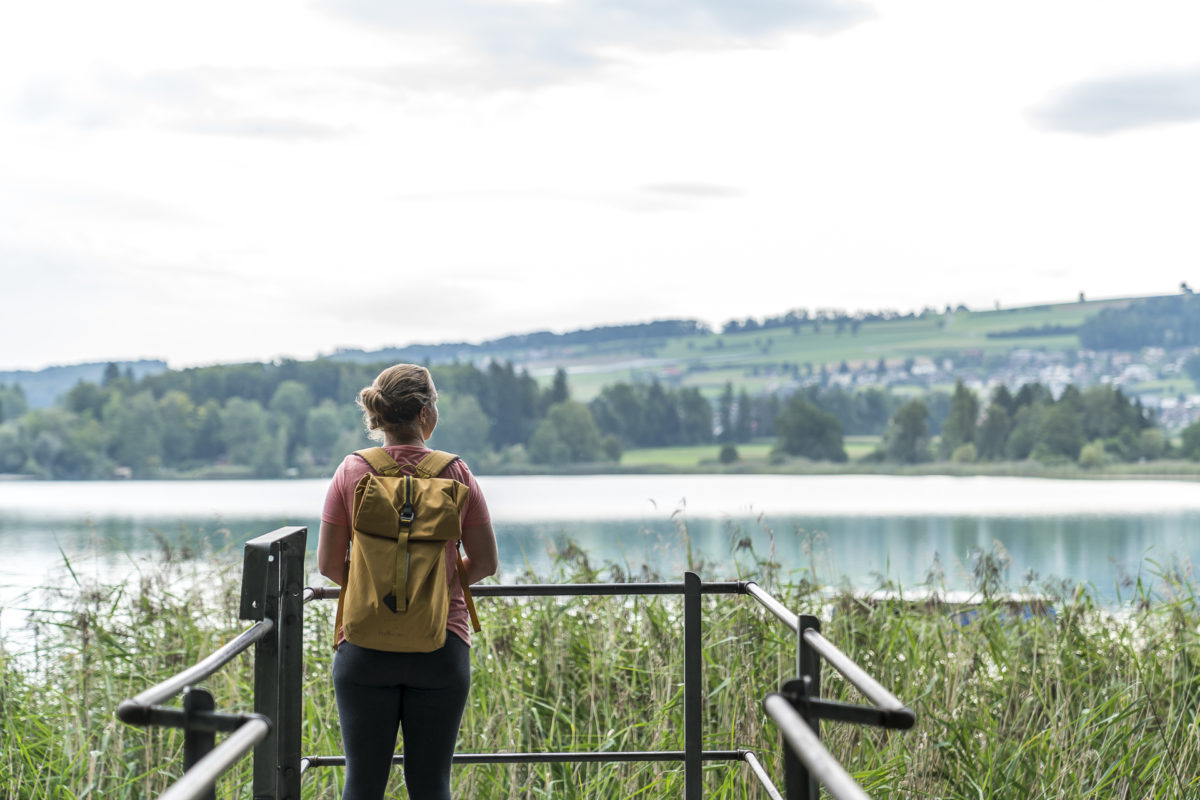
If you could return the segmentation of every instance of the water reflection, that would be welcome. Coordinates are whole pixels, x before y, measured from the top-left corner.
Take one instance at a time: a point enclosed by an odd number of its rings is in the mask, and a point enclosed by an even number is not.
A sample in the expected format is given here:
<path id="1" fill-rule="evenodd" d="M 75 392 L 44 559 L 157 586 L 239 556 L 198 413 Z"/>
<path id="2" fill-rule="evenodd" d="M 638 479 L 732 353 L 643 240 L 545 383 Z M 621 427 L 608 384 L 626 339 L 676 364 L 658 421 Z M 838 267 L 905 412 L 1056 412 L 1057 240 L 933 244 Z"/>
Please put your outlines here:
<path id="1" fill-rule="evenodd" d="M 1022 517 L 988 516 L 715 516 L 589 521 L 550 521 L 498 524 L 502 581 L 553 576 L 557 555 L 575 544 L 596 568 L 610 562 L 636 578 L 645 566 L 666 579 L 677 579 L 690 562 L 709 578 L 756 577 L 761 571 L 756 558 L 777 562 L 785 573 L 802 574 L 822 584 L 867 589 L 889 584 L 910 588 L 929 582 L 957 591 L 974 587 L 974 562 L 981 552 L 1008 562 L 1003 576 L 1010 588 L 1036 587 L 1049 578 L 1090 585 L 1101 598 L 1111 601 L 1128 592 L 1120 587 L 1140 577 L 1150 584 L 1164 566 L 1188 575 L 1200 556 L 1200 511 L 1152 514 Z M 316 549 L 317 519 L 262 516 L 233 519 L 197 516 L 171 521 L 124 516 L 72 519 L 33 518 L 0 513 L 0 544 L 6 555 L 0 570 L 0 628 L 20 625 L 17 615 L 30 604 L 27 589 L 77 580 L 121 581 L 167 558 L 221 558 L 236 569 L 243 541 L 284 525 L 307 525 L 310 530 L 309 549 Z M 312 582 L 323 581 L 313 571 Z"/>

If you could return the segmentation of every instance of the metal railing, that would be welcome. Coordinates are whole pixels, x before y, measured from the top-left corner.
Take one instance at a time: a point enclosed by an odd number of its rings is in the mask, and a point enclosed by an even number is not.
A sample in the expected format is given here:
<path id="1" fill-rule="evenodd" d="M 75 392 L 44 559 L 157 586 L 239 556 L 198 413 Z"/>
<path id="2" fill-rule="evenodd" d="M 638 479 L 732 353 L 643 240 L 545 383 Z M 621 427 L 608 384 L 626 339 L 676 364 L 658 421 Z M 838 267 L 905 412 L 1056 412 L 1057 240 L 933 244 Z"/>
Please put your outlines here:
<path id="1" fill-rule="evenodd" d="M 763 701 L 764 710 L 780 729 L 784 743 L 785 784 L 788 800 L 817 800 L 822 783 L 837 800 L 861 800 L 869 797 L 820 741 L 820 719 L 902 730 L 913 728 L 916 714 L 820 634 L 820 622 L 815 616 L 794 614 L 752 582 L 747 591 L 797 634 L 797 678 L 786 682 L 780 692 L 770 693 Z M 822 657 L 873 704 L 864 706 L 822 699 L 820 695 L 820 673 Z"/>
<path id="2" fill-rule="evenodd" d="M 214 798 L 217 779 L 253 749 L 253 795 L 256 800 L 300 799 L 300 710 L 303 604 L 301 595 L 307 528 L 288 526 L 245 543 L 240 618 L 255 621 L 250 628 L 206 658 L 119 705 L 116 716 L 128 724 L 145 727 L 172 727 L 184 729 L 184 775 L 160 796 L 160 800 L 192 800 Z M 217 712 L 212 694 L 197 685 L 253 646 L 254 650 L 254 714 Z M 183 708 L 167 708 L 162 704 L 183 693 Z M 215 735 L 219 732 L 232 734 L 216 747 Z"/>
<path id="3" fill-rule="evenodd" d="M 303 606 L 309 601 L 337 598 L 338 587 L 301 587 L 306 528 L 283 528 L 246 543 L 240 617 L 258 621 L 249 630 L 195 666 L 120 704 L 119 718 L 136 725 L 170 725 L 185 728 L 185 775 L 163 796 L 175 800 L 210 797 L 217 777 L 254 746 L 253 794 L 254 800 L 299 800 L 301 777 L 308 769 L 345 765 L 345 755 L 300 755 Z M 822 783 L 836 800 L 857 800 L 868 796 L 820 742 L 820 719 L 900 729 L 913 727 L 914 713 L 821 635 L 816 617 L 794 615 L 753 581 L 705 582 L 689 571 L 682 582 L 491 585 L 474 587 L 475 597 L 524 597 L 682 595 L 684 602 L 684 750 L 455 753 L 455 764 L 503 764 L 617 762 L 682 762 L 685 800 L 702 800 L 702 762 L 712 761 L 744 762 L 772 800 L 784 800 L 752 749 L 703 750 L 702 595 L 748 594 L 797 634 L 796 677 L 765 698 L 763 708 L 780 729 L 784 745 L 785 791 L 788 800 L 817 800 Z M 210 694 L 194 686 L 253 644 L 255 648 L 255 714 L 240 715 L 215 713 Z M 820 698 L 820 658 L 824 658 L 874 705 L 864 707 Z M 184 709 L 164 709 L 158 704 L 184 691 Z M 235 731 L 220 747 L 212 747 L 216 731 Z M 404 756 L 397 753 L 392 762 L 402 765 Z"/>

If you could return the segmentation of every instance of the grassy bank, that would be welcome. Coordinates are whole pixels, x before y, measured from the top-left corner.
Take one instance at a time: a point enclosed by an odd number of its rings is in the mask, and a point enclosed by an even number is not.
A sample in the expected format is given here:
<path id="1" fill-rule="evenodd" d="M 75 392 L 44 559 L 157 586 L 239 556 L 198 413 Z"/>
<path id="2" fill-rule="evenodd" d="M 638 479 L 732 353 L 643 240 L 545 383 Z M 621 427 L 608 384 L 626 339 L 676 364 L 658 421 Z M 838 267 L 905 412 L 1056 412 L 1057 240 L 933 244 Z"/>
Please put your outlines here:
<path id="1" fill-rule="evenodd" d="M 1100 608 L 1087 592 L 1050 593 L 1055 614 L 1015 621 L 1004 603 L 981 591 L 977 617 L 965 627 L 936 602 L 832 600 L 809 575 L 777 579 L 768 563 L 748 573 L 794 610 L 822 616 L 825 634 L 912 707 L 919 717 L 916 729 L 899 734 L 825 723 L 826 741 L 873 797 L 1010 798 L 1179 798 L 1200 795 L 1200 610 L 1188 585 L 1170 576 L 1155 587 L 1132 587 L 1130 602 L 1118 610 Z M 169 563 L 124 587 L 68 585 L 65 610 L 33 613 L 33 636 L 0 664 L 5 748 L 0 759 L 0 796 L 29 798 L 152 797 L 180 772 L 182 738 L 174 731 L 153 733 L 125 726 L 114 719 L 116 703 L 203 656 L 247 626 L 235 619 L 238 571 L 228 555 L 202 561 Z M 473 647 L 474 681 L 459 750 L 682 749 L 682 607 L 676 598 L 488 599 L 479 601 L 485 630 Z M 792 674 L 793 638 L 747 598 L 705 598 L 705 748 L 753 748 L 781 783 L 777 734 L 760 710 L 759 700 Z M 679 797 L 683 775 L 671 764 L 630 765 L 466 766 L 455 769 L 456 796 L 483 798 Z M 303 751 L 309 755 L 341 752 L 330 682 L 332 603 L 316 603 L 307 611 Z M 244 656 L 208 682 L 221 709 L 250 710 L 251 664 Z M 707 798 L 762 798 L 743 767 L 705 765 Z M 610 567 L 595 568 L 577 551 L 560 565 L 562 581 L 634 579 Z M 305 798 L 339 797 L 341 770 L 320 769 L 305 776 Z M 244 764 L 220 785 L 218 797 L 245 797 L 248 791 L 248 764 Z M 860 703 L 855 692 L 826 668 L 823 694 Z M 208 579 L 215 589 L 195 596 L 179 588 Z M 707 579 L 740 577 L 710 566 L 701 570 Z M 995 576 L 983 573 L 980 581 L 993 588 Z"/>

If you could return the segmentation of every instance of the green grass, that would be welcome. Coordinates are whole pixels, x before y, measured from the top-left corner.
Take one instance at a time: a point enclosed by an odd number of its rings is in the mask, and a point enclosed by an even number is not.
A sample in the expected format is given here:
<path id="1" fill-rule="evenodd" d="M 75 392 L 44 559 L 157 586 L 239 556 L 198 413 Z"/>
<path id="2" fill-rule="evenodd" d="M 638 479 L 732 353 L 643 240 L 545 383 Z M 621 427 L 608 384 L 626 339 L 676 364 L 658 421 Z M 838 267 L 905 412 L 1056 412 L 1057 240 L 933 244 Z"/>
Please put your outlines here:
<path id="1" fill-rule="evenodd" d="M 779 576 L 774 566 L 743 550 L 718 564 L 697 566 L 706 579 L 753 577 L 794 611 L 820 615 L 825 635 L 916 711 L 917 728 L 901 734 L 824 722 L 823 739 L 874 798 L 1182 798 L 1200 795 L 1200 606 L 1177 570 L 1165 570 L 1158 585 L 1129 587 L 1125 605 L 1115 610 L 1099 607 L 1088 592 L 1064 585 L 1039 587 L 1056 612 L 1019 621 L 996 593 L 994 558 L 980 559 L 977 617 L 964 627 L 936 600 L 904 601 L 896 586 L 889 601 L 827 595 L 816 575 Z M 180 771 L 181 739 L 175 731 L 152 732 L 115 721 L 115 704 L 199 658 L 246 627 L 236 619 L 236 574 L 220 558 L 150 569 L 129 587 L 74 587 L 66 593 L 69 611 L 35 613 L 36 647 L 0 662 L 5 747 L 0 755 L 0 795 L 33 800 L 88 797 L 125 798 L 156 796 Z M 682 609 L 678 598 L 480 599 L 484 630 L 473 646 L 473 684 L 459 750 L 682 749 Z M 779 784 L 782 780 L 777 734 L 758 703 L 793 674 L 794 637 L 748 597 L 704 597 L 705 748 L 753 748 Z M 462 766 L 454 771 L 455 796 L 479 798 L 608 797 L 674 798 L 682 794 L 682 770 L 675 764 Z M 306 607 L 303 753 L 340 753 L 330 676 L 332 602 Z M 251 664 L 243 657 L 209 682 L 221 710 L 251 710 Z M 745 767 L 712 764 L 705 767 L 706 798 L 761 798 Z M 574 550 L 559 564 L 558 582 L 637 579 Z M 303 798 L 339 797 L 341 770 L 320 768 L 305 775 Z M 250 765 L 244 761 L 217 789 L 221 798 L 247 797 Z M 848 684 L 826 667 L 822 694 L 840 701 L 863 702 Z M 190 597 L 178 588 L 198 576 L 209 576 L 220 590 Z M 398 774 L 390 796 L 403 796 Z"/>
<path id="2" fill-rule="evenodd" d="M 703 466 L 711 466 L 717 462 L 721 445 L 716 444 L 634 449 L 623 452 L 620 464 L 628 467 L 650 466 L 661 466 L 681 470 Z M 759 440 L 755 442 L 736 444 L 739 460 L 744 465 L 759 464 L 765 466 L 775 445 L 774 441 Z M 881 436 L 845 436 L 844 447 L 850 460 L 858 459 L 875 450 Z"/>
<path id="3" fill-rule="evenodd" d="M 717 444 L 633 449 L 622 453 L 621 466 L 637 466 L 660 465 L 684 470 L 693 467 L 717 462 L 721 445 Z M 745 443 L 736 445 L 740 459 L 765 462 L 774 444 L 761 443 Z"/>

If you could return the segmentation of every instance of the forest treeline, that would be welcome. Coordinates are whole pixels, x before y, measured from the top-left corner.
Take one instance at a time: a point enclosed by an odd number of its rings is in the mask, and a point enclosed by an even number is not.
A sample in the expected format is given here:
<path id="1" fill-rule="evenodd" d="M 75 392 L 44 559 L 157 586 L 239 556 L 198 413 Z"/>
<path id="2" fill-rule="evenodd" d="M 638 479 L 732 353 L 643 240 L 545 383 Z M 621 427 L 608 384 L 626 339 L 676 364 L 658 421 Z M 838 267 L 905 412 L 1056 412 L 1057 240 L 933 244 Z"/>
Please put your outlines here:
<path id="1" fill-rule="evenodd" d="M 1161 347 L 1167 349 L 1200 345 L 1200 299 L 1184 282 L 1182 294 L 1144 298 L 1120 307 L 1105 308 L 1085 321 L 1078 330 L 1081 345 L 1087 349 L 1136 351 L 1144 347 Z"/>
<path id="2" fill-rule="evenodd" d="M 482 368 L 467 363 L 431 367 L 440 395 L 441 422 L 431 445 L 459 453 L 480 472 L 572 463 L 616 463 L 627 448 L 720 444 L 722 461 L 737 460 L 736 445 L 752 441 L 775 441 L 773 459 L 801 458 L 846 462 L 845 435 L 880 434 L 881 444 L 868 460 L 910 464 L 942 458 L 959 462 L 1036 459 L 1046 463 L 1076 462 L 1086 466 L 1178 455 L 1200 459 L 1200 424 L 1186 430 L 1178 454 L 1150 414 L 1113 387 L 1068 388 L 1057 398 L 1039 384 L 1024 385 L 1014 394 L 1001 386 L 985 402 L 960 383 L 952 394 L 934 393 L 912 400 L 878 388 L 855 392 L 836 387 L 807 386 L 784 398 L 776 394 L 753 395 L 728 383 L 711 401 L 695 388 L 668 386 L 657 381 L 608 384 L 588 403 L 573 401 L 566 373 L 560 369 L 546 387 L 510 363 L 493 362 Z M 51 408 L 29 409 L 18 386 L 0 386 L 0 472 L 51 478 L 160 477 L 197 474 L 266 477 L 327 475 L 346 453 L 370 445 L 352 397 L 386 365 L 322 359 L 170 370 L 138 379 L 110 364 L 100 382 L 80 381 Z"/>

